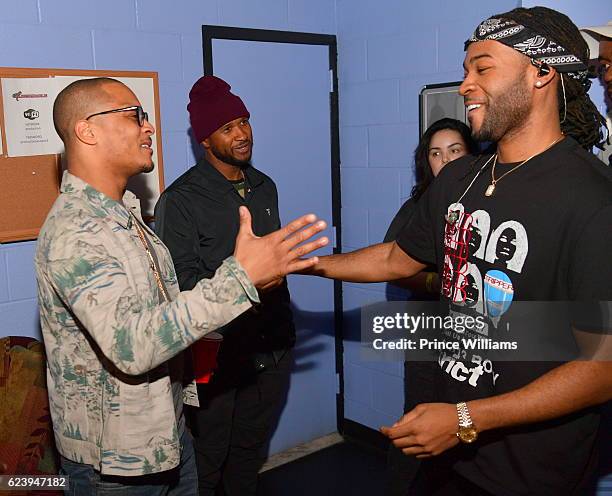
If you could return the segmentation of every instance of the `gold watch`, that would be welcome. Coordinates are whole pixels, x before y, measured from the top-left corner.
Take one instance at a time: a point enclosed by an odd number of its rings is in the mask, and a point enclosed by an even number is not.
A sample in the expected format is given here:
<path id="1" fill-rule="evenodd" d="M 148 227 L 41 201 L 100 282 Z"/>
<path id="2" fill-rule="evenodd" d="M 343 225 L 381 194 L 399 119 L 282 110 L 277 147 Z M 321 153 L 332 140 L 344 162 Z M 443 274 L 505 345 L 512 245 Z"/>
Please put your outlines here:
<path id="1" fill-rule="evenodd" d="M 478 438 L 478 432 L 472 420 L 466 402 L 461 402 L 456 404 L 456 407 L 459 421 L 458 424 L 458 431 L 456 434 L 460 441 L 467 444 L 472 443 Z"/>

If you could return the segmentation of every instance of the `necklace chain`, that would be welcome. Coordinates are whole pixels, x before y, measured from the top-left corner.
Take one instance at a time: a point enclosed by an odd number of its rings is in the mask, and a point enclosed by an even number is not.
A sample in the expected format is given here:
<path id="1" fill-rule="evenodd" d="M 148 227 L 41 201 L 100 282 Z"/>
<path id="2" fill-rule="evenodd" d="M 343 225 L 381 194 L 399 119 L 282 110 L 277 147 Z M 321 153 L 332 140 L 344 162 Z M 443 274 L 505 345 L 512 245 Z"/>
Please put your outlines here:
<path id="1" fill-rule="evenodd" d="M 162 281 L 154 259 L 148 244 L 146 240 L 144 231 L 140 225 L 140 224 L 132 212 L 130 211 L 130 216 L 132 217 L 135 228 L 138 236 L 147 254 L 149 261 L 150 267 L 153 272 L 155 277 L 156 283 L 160 291 L 162 296 L 167 303 L 170 299 L 166 289 Z"/>
<path id="2" fill-rule="evenodd" d="M 562 134 L 558 137 L 543 150 L 539 152 L 532 155 L 505 173 L 497 179 L 495 177 L 495 170 L 497 162 L 498 154 L 496 153 L 494 157 L 493 165 L 491 171 L 491 181 L 490 185 L 486 189 L 485 196 L 489 197 L 493 195 L 495 191 L 497 183 L 501 180 L 508 175 L 521 167 L 529 161 L 536 156 L 541 154 L 548 150 L 562 139 L 563 139 L 564 135 Z"/>
<path id="3" fill-rule="evenodd" d="M 471 188 L 474 183 L 483 171 L 491 161 L 495 157 L 492 155 L 478 171 L 467 187 L 457 201 L 452 204 L 449 208 L 449 211 L 447 215 L 445 215 L 446 222 L 453 225 L 458 221 L 460 210 L 453 210 L 452 207 L 459 204 Z"/>
<path id="4" fill-rule="evenodd" d="M 453 225 L 459 220 L 460 210 L 454 209 L 453 211 L 452 207 L 459 204 L 469 191 L 476 180 L 493 159 L 492 173 L 492 179 L 491 183 L 487 188 L 485 192 L 485 196 L 490 197 L 495 192 L 496 183 L 500 181 L 504 177 L 520 167 L 537 155 L 543 153 L 553 146 L 563 138 L 563 134 L 540 152 L 533 155 L 502 175 L 499 179 L 495 179 L 494 172 L 497 161 L 497 153 L 491 156 L 479 170 L 457 201 L 449 206 L 449 211 L 445 217 L 447 223 Z"/>

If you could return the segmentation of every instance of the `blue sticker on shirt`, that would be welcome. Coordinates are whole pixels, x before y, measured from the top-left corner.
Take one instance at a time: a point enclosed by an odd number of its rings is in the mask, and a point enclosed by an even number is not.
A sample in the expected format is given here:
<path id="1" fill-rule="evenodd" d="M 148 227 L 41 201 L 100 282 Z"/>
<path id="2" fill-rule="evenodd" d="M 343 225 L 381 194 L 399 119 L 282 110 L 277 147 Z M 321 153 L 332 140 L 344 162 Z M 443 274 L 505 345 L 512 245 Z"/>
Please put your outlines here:
<path id="1" fill-rule="evenodd" d="M 484 295 L 486 303 L 487 313 L 489 318 L 496 319 L 502 316 L 509 308 L 512 302 L 514 294 L 513 284 L 508 275 L 501 271 L 497 270 L 490 270 L 485 274 L 484 283 Z"/>

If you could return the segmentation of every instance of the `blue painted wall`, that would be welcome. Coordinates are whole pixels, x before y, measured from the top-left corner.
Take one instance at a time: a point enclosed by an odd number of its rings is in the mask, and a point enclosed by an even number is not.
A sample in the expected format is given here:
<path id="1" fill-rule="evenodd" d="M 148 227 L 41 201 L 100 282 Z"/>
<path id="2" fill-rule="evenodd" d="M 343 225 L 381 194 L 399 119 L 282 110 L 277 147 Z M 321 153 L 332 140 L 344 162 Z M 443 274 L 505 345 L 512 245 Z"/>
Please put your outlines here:
<path id="1" fill-rule="evenodd" d="M 461 79 L 462 43 L 480 20 L 489 15 L 533 2 L 514 0 L 376 0 L 182 0 L 178 2 L 154 0 L 3 0 L 0 10 L 0 58 L 3 66 L 147 70 L 159 71 L 165 176 L 168 184 L 193 164 L 186 109 L 188 89 L 202 73 L 201 24 L 218 24 L 257 28 L 336 33 L 339 47 L 340 106 L 344 247 L 345 251 L 380 241 L 395 211 L 408 196 L 414 181 L 411 154 L 417 142 L 418 126 L 417 95 L 424 84 Z M 373 428 L 395 421 L 401 413 L 401 366 L 393 363 L 364 363 L 360 358 L 355 333 L 360 323 L 350 318 L 347 327 L 349 338 L 345 344 L 346 416 Z M 0 245 L 0 335 L 27 335 L 40 338 L 32 260 L 34 242 Z M 571 0 L 537 1 L 566 12 L 582 25 L 603 23 L 610 17 L 608 0 L 586 0 L 578 4 Z M 344 284 L 344 303 L 347 311 L 385 298 L 386 285 Z"/>
<path id="2" fill-rule="evenodd" d="M 178 3 L 159 0 L 107 0 L 103 2 L 92 0 L 2 0 L 0 7 L 0 58 L 2 66 L 158 71 L 160 84 L 165 182 L 169 184 L 195 162 L 188 134 L 189 122 L 186 110 L 189 88 L 202 74 L 202 51 L 201 24 L 231 25 L 243 27 L 328 33 L 335 33 L 335 0 L 264 0 L 267 8 L 261 8 L 261 3 L 248 0 L 182 0 Z M 15 335 L 33 336 L 40 339 L 35 283 L 32 259 L 35 248 L 35 242 L 0 244 L 0 336 Z"/>

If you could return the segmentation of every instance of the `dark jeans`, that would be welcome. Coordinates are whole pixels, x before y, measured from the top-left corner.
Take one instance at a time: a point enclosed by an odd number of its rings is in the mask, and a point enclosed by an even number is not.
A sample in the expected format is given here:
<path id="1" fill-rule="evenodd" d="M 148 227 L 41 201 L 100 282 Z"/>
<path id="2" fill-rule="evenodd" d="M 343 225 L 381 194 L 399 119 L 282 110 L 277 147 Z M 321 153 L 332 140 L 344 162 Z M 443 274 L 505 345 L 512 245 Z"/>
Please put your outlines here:
<path id="1" fill-rule="evenodd" d="M 174 469 L 159 473 L 131 477 L 102 475 L 91 466 L 69 460 L 62 456 L 60 473 L 69 476 L 70 487 L 63 493 L 72 496 L 104 496 L 108 495 L 143 496 L 192 496 L 197 494 L 197 478 L 192 439 L 189 433 L 185 432 L 181 439 L 182 448 L 180 464 Z"/>
<path id="2" fill-rule="evenodd" d="M 200 401 L 200 408 L 186 407 L 187 420 L 193 434 L 198 476 L 199 495 L 213 496 L 222 487 L 227 496 L 251 496 L 256 494 L 258 472 L 265 460 L 264 448 L 269 439 L 271 429 L 275 424 L 288 388 L 290 370 L 293 362 L 291 350 L 286 352 L 276 365 L 268 366 L 265 371 L 252 374 L 238 386 L 225 383 L 222 372 L 216 372 L 210 384 L 198 384 L 198 394 Z"/>

